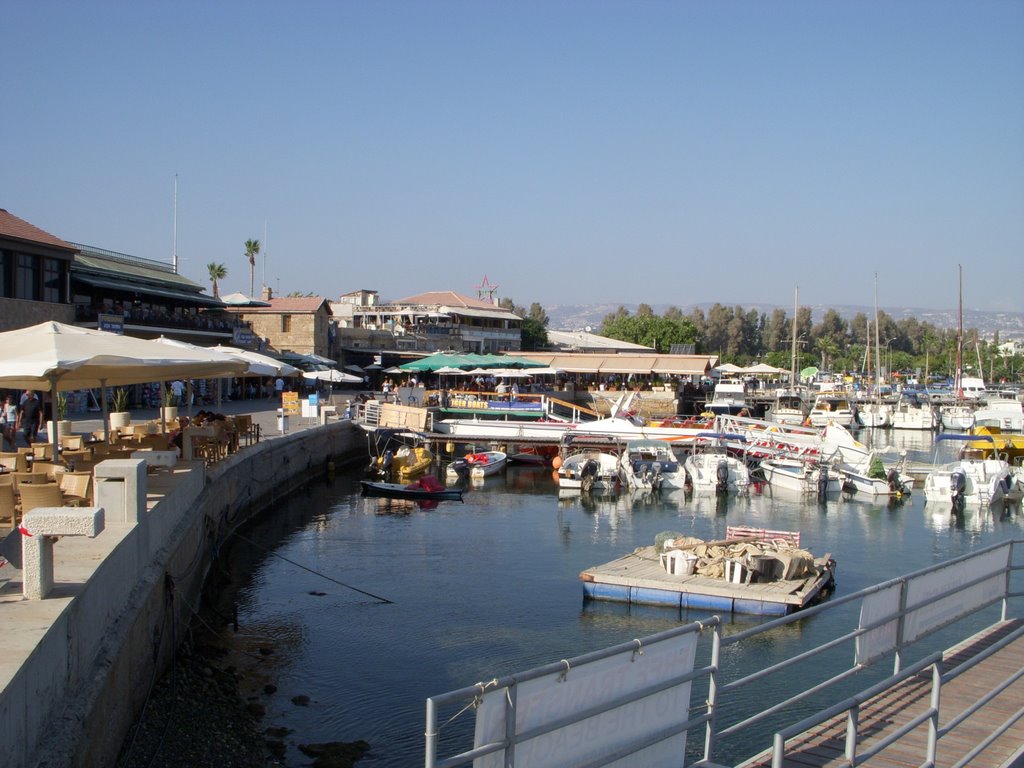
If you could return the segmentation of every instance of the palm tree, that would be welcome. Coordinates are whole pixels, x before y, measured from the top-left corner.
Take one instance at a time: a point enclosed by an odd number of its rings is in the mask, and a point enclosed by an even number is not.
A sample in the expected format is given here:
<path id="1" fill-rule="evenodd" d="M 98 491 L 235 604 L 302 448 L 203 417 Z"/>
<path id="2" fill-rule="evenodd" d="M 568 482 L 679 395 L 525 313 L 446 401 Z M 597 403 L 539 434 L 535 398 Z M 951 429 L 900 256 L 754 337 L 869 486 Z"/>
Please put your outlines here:
<path id="1" fill-rule="evenodd" d="M 214 298 L 219 298 L 218 281 L 224 279 L 227 275 L 227 269 L 223 263 L 210 262 L 207 267 L 212 285 Z"/>
<path id="2" fill-rule="evenodd" d="M 250 296 L 254 296 L 254 271 L 256 262 L 255 257 L 260 251 L 260 241 L 251 239 L 245 242 L 245 250 L 250 266 Z"/>

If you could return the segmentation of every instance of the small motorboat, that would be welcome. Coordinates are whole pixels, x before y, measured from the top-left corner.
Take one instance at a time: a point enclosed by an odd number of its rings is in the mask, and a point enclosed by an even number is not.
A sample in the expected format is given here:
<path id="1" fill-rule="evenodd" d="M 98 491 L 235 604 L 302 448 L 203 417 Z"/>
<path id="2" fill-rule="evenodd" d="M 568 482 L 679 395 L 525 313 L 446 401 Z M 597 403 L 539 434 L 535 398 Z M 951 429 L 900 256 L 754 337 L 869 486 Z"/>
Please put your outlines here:
<path id="1" fill-rule="evenodd" d="M 781 489 L 798 493 L 804 496 L 816 496 L 820 499 L 825 499 L 830 493 L 839 492 L 839 479 L 836 473 L 831 472 L 827 463 L 814 460 L 780 459 L 763 459 L 759 466 L 767 482 L 772 489 Z"/>
<path id="2" fill-rule="evenodd" d="M 457 500 L 462 501 L 463 492 L 461 488 L 450 488 L 443 485 L 433 476 L 428 475 L 408 484 L 381 482 L 361 480 L 362 494 L 368 496 L 421 500 Z"/>
<path id="3" fill-rule="evenodd" d="M 690 445 L 691 452 L 684 462 L 684 467 L 695 492 L 713 492 L 717 494 L 745 493 L 749 490 L 750 478 L 745 458 L 741 459 L 733 457 L 729 451 L 729 443 L 745 445 L 745 439 L 742 435 L 723 433 L 701 433 Z"/>
<path id="4" fill-rule="evenodd" d="M 505 467 L 507 460 L 507 454 L 501 451 L 484 451 L 486 452 L 472 453 L 450 463 L 446 469 L 446 477 L 453 478 L 468 476 L 472 478 L 481 478 L 495 474 Z"/>
<path id="5" fill-rule="evenodd" d="M 1005 501 L 1018 501 L 1022 496 L 1017 478 L 1006 461 L 995 457 L 985 458 L 982 451 L 965 445 L 957 461 L 935 466 L 925 479 L 924 486 L 926 502 L 951 503 L 954 512 L 962 511 L 966 505 L 989 506 Z M 940 434 L 936 442 L 954 440 L 979 442 L 986 438 L 990 442 L 994 442 L 991 435 L 960 435 Z"/>
<path id="6" fill-rule="evenodd" d="M 629 440 L 621 461 L 621 474 L 624 482 L 632 489 L 673 490 L 684 489 L 686 485 L 686 473 L 667 442 L 659 440 Z"/>

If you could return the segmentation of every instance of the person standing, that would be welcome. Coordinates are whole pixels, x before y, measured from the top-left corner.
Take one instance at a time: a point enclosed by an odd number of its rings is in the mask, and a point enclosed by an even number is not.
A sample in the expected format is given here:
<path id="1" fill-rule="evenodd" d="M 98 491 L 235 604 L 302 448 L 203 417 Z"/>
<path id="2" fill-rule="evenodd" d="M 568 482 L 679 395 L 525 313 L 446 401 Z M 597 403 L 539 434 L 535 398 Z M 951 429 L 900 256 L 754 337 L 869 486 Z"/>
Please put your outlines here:
<path id="1" fill-rule="evenodd" d="M 184 405 L 184 396 L 185 386 L 183 381 L 179 379 L 172 382 L 171 386 L 171 390 L 174 397 L 174 403 L 176 406 L 180 406 Z"/>
<path id="2" fill-rule="evenodd" d="M 0 424 L 3 432 L 2 437 L 10 444 L 10 451 L 16 451 L 16 428 L 18 413 L 18 407 L 13 401 L 13 399 L 9 394 L 3 398 L 2 406 L 0 406 Z"/>
<path id="3" fill-rule="evenodd" d="M 274 386 L 277 397 L 280 399 L 283 393 L 285 384 L 283 378 L 279 375 L 274 382 Z"/>
<path id="4" fill-rule="evenodd" d="M 31 389 L 26 391 L 18 411 L 17 428 L 22 430 L 26 442 L 30 447 L 36 439 L 42 426 L 43 414 L 42 404 Z"/>

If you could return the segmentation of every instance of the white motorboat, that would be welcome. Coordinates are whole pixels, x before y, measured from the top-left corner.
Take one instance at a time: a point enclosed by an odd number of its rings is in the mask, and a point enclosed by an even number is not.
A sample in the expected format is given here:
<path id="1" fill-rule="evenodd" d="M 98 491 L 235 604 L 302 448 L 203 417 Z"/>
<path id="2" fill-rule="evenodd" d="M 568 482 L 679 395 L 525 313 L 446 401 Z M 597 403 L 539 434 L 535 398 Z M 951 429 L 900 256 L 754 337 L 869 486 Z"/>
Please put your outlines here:
<path id="1" fill-rule="evenodd" d="M 802 425 L 807 417 L 809 409 L 806 402 L 800 393 L 789 390 L 784 390 L 776 395 L 775 400 L 768 409 L 766 416 L 768 420 L 785 425 Z"/>
<path id="2" fill-rule="evenodd" d="M 621 456 L 621 475 L 624 482 L 630 489 L 657 489 L 672 490 L 686 488 L 686 471 L 666 442 L 657 440 L 631 440 L 626 443 L 626 449 Z"/>
<path id="3" fill-rule="evenodd" d="M 890 426 L 894 429 L 919 430 L 936 430 L 939 424 L 939 416 L 933 407 L 929 404 L 919 404 L 914 398 L 902 396 L 894 408 L 890 417 Z"/>
<path id="4" fill-rule="evenodd" d="M 858 404 L 856 412 L 856 419 L 862 426 L 874 428 L 882 428 L 890 426 L 892 412 L 892 408 L 889 404 L 881 402 L 865 402 Z"/>
<path id="5" fill-rule="evenodd" d="M 483 478 L 497 473 L 505 467 L 507 462 L 507 454 L 501 451 L 486 451 L 468 454 L 450 463 L 446 469 L 446 476 L 451 479 L 467 476 L 471 478 Z"/>
<path id="6" fill-rule="evenodd" d="M 968 431 L 973 428 L 975 421 L 975 414 L 973 406 L 963 403 L 959 403 L 961 404 L 941 406 L 939 412 L 941 423 L 944 430 L 955 431 Z"/>
<path id="7" fill-rule="evenodd" d="M 861 494 L 874 497 L 887 496 L 898 499 L 910 496 L 913 478 L 902 471 L 902 466 L 885 467 L 879 457 L 871 452 L 865 462 L 858 465 L 839 463 L 833 466 L 833 471 L 840 479 L 840 487 L 844 492 Z"/>
<path id="8" fill-rule="evenodd" d="M 560 489 L 577 489 L 585 491 L 614 492 L 622 486 L 621 467 L 621 458 L 625 451 L 624 442 L 599 434 L 573 433 L 564 436 L 560 444 L 559 455 L 552 461 L 557 475 L 557 481 Z"/>
<path id="9" fill-rule="evenodd" d="M 960 459 L 936 467 L 927 475 L 924 484 L 926 502 L 950 503 L 956 512 L 967 506 L 989 506 L 1005 500 L 1016 500 L 1022 497 L 1018 479 L 1007 462 L 997 458 L 982 458 L 982 452 L 976 449 L 962 449 Z M 991 441 L 992 436 L 974 435 L 969 436 L 939 434 L 937 441 L 949 440 L 978 441 L 987 438 Z"/>
<path id="10" fill-rule="evenodd" d="M 996 428 L 1001 432 L 1019 432 L 1024 431 L 1024 404 L 1014 399 L 1002 398 L 990 398 L 985 407 L 977 409 L 974 413 L 974 427 Z"/>
<path id="11" fill-rule="evenodd" d="M 844 427 L 852 426 L 854 419 L 854 414 L 845 391 L 823 390 L 816 397 L 809 414 L 811 425 L 817 427 L 822 427 L 832 424 Z"/>
<path id="12" fill-rule="evenodd" d="M 759 465 L 767 483 L 772 489 L 798 493 L 803 496 L 815 496 L 822 499 L 839 490 L 839 476 L 831 471 L 828 462 L 781 459 L 763 459 Z"/>
<path id="13" fill-rule="evenodd" d="M 695 492 L 712 492 L 718 494 L 746 493 L 749 489 L 750 481 L 749 471 L 744 460 L 736 458 L 729 453 L 728 443 L 735 445 L 745 443 L 744 438 L 740 435 L 724 433 L 705 433 L 693 440 L 689 446 L 690 452 L 684 462 L 684 467 Z"/>
<path id="14" fill-rule="evenodd" d="M 735 415 L 747 410 L 746 388 L 742 381 L 720 381 L 714 388 L 712 398 L 707 405 L 707 409 L 716 415 L 723 414 Z"/>

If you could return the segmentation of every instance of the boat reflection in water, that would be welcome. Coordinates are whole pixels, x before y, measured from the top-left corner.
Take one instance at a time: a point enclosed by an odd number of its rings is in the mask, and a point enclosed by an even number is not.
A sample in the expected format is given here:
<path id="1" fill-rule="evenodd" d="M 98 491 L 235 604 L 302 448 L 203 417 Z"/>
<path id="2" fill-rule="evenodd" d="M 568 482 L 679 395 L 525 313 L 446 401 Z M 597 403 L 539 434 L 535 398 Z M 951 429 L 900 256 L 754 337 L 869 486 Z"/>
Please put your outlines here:
<path id="1" fill-rule="evenodd" d="M 727 527 L 744 525 L 801 532 L 802 546 L 816 553 L 831 553 L 838 565 L 833 599 L 999 541 L 1024 537 L 1021 506 L 970 509 L 958 516 L 927 506 L 918 488 L 903 505 L 842 495 L 823 501 L 785 498 L 753 487 L 746 495 L 687 495 L 684 491 L 606 495 L 559 492 L 550 472 L 509 468 L 478 486 L 466 485 L 462 503 L 443 502 L 434 510 L 410 509 L 407 514 L 378 514 L 392 500 L 361 497 L 357 474 L 338 473 L 332 481 L 315 481 L 254 523 L 247 537 L 293 561 L 330 576 L 333 582 L 275 557 L 252 558 L 252 548 L 238 547 L 240 591 L 236 598 L 239 626 L 273 646 L 272 628 L 288 626 L 291 636 L 303 638 L 275 656 L 278 692 L 262 697 L 265 726 L 289 728 L 283 765 L 305 764 L 297 745 L 343 739 L 369 741 L 377 768 L 394 768 L 423 763 L 424 700 L 429 696 L 621 643 L 710 615 L 701 611 L 584 602 L 578 573 L 650 544 L 660 532 L 673 531 L 705 540 L 725 539 Z M 856 624 L 859 607 L 851 603 L 767 634 L 754 653 L 740 644 L 728 659 L 734 677 L 830 641 L 840 620 Z M 786 680 L 764 680 L 764 696 L 775 698 L 789 690 Z M 383 605 L 340 586 L 339 581 L 394 601 Z M 755 625 L 757 616 L 722 616 L 738 630 Z M 471 718 L 447 726 L 455 738 L 473 731 Z M 310 696 L 310 707 L 296 707 L 291 700 L 298 692 Z M 721 761 L 736 762 L 745 755 L 719 755 Z M 224 642 L 241 642 L 229 628 Z M 931 440 L 919 448 L 930 459 Z M 895 440 L 901 437 L 889 431 L 879 439 Z M 708 658 L 702 644 L 697 658 Z M 862 431 L 862 442 L 875 439 Z"/>

